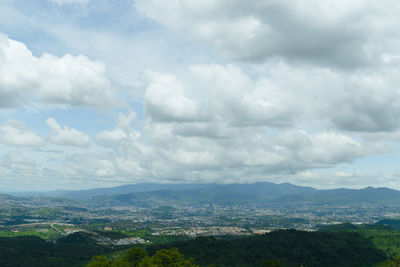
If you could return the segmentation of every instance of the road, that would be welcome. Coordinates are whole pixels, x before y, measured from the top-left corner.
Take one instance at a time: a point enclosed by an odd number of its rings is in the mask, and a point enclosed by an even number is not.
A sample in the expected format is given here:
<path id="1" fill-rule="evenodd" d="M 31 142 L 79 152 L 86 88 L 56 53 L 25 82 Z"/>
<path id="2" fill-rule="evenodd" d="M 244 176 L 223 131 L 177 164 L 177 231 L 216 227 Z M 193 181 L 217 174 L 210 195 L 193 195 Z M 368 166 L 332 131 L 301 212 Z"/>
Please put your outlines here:
<path id="1" fill-rule="evenodd" d="M 67 234 L 63 232 L 59 229 L 54 226 L 54 224 L 50 224 L 50 227 L 58 232 L 62 235 L 64 236 Z"/>

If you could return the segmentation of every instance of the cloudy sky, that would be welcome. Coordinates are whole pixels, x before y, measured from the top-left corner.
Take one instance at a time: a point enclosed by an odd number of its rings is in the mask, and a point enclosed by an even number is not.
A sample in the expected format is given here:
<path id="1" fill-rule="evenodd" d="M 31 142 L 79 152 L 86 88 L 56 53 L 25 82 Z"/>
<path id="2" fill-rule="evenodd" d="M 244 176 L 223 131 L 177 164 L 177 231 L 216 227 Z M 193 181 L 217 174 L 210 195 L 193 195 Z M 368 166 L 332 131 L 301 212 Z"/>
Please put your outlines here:
<path id="1" fill-rule="evenodd" d="M 400 3 L 396 0 L 189 0 L 3 0 L 0 12 L 0 191 L 68 189 L 102 187 L 141 182 L 187 182 L 248 183 L 257 181 L 286 182 L 320 188 L 383 186 L 400 189 Z"/>

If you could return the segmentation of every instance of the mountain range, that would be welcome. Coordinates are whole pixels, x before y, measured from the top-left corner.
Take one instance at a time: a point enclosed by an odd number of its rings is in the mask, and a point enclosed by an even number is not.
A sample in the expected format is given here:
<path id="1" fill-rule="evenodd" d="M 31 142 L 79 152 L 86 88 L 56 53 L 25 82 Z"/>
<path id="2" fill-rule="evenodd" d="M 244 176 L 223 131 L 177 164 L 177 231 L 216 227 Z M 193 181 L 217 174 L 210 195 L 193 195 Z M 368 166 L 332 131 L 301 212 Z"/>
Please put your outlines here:
<path id="1" fill-rule="evenodd" d="M 376 203 L 396 204 L 400 203 L 400 191 L 387 188 L 377 188 L 369 187 L 362 189 L 345 189 L 345 188 L 325 190 L 320 190 L 310 187 L 299 186 L 287 183 L 278 184 L 267 182 L 259 182 L 251 184 L 168 184 L 146 183 L 136 184 L 107 188 L 101 188 L 86 190 L 62 190 L 43 192 L 28 192 L 14 194 L 17 196 L 30 197 L 63 198 L 86 203 L 90 206 L 147 206 L 157 204 L 211 204 L 211 203 L 224 205 L 247 204 L 280 204 L 284 203 L 289 204 L 312 204 L 321 205 L 326 204 L 330 205 L 347 204 Z"/>

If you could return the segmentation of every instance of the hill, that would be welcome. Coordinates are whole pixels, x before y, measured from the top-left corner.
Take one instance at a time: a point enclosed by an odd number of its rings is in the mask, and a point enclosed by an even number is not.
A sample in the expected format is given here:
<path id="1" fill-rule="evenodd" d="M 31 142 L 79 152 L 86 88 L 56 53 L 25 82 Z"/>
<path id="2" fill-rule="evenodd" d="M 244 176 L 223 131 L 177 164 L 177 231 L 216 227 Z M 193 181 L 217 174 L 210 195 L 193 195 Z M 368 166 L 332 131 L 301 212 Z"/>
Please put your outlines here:
<path id="1" fill-rule="evenodd" d="M 180 204 L 211 204 L 211 203 L 223 205 L 250 204 L 281 205 L 314 204 L 312 205 L 350 205 L 366 203 L 371 204 L 385 204 L 398 205 L 400 198 L 400 192 L 396 190 L 385 188 L 374 188 L 370 187 L 362 189 L 343 189 L 319 190 L 309 187 L 302 187 L 289 184 L 257 183 L 253 184 L 242 184 L 214 185 L 195 188 L 176 188 L 156 191 L 134 192 L 124 194 L 95 196 L 89 199 L 88 203 L 93 206 L 134 206 L 149 207 L 153 205 Z"/>
<path id="2" fill-rule="evenodd" d="M 94 196 L 88 201 L 91 205 L 98 206 L 127 206 L 132 205 L 145 207 L 155 203 L 196 204 L 207 204 L 212 203 L 225 205 L 244 204 L 248 204 L 266 202 L 285 195 L 313 193 L 317 189 L 292 185 L 287 183 L 281 184 L 276 184 L 264 182 L 263 183 L 245 184 L 232 184 L 222 185 L 210 184 L 191 186 L 187 185 L 183 186 L 178 186 L 168 189 L 155 191 L 133 192 L 125 194 Z"/>
<path id="3" fill-rule="evenodd" d="M 382 262 L 386 257 L 383 252 L 375 248 L 371 241 L 356 233 L 344 232 L 331 233 L 321 232 L 304 232 L 292 230 L 280 230 L 265 235 L 248 237 L 237 239 L 223 240 L 207 237 L 201 237 L 190 241 L 180 242 L 159 246 L 155 246 L 148 248 L 149 254 L 153 254 L 157 250 L 164 248 L 168 248 L 177 247 L 181 253 L 188 257 L 192 257 L 196 263 L 202 266 L 213 264 L 217 266 L 260 266 L 264 260 L 273 259 L 279 259 L 284 262 L 287 266 L 298 266 L 302 265 L 311 267 L 322 266 L 327 267 L 332 266 L 347 266 L 351 267 L 364 266 L 375 266 L 378 262 Z"/>
<path id="4" fill-rule="evenodd" d="M 345 188 L 326 190 L 320 190 L 309 187 L 298 186 L 287 183 L 277 184 L 266 182 L 259 182 L 252 184 L 165 184 L 147 183 L 121 186 L 109 188 L 101 188 L 86 190 L 78 190 L 74 191 L 66 190 L 54 191 L 38 193 L 20 193 L 19 196 L 24 195 L 26 197 L 13 197 L 20 201 L 25 200 L 30 196 L 29 201 L 42 202 L 51 202 L 57 197 L 59 202 L 68 199 L 88 204 L 93 207 L 122 206 L 130 206 L 151 207 L 155 205 L 186 204 L 190 205 L 195 204 L 216 204 L 225 205 L 248 204 L 287 205 L 307 204 L 318 205 L 350 205 L 366 203 L 371 204 L 382 204 L 397 205 L 400 201 L 400 192 L 389 188 L 377 188 L 369 187 L 362 189 L 345 189 Z M 6 199 L 12 200 L 8 195 Z M 73 205 L 73 201 L 69 204 Z"/>
<path id="5" fill-rule="evenodd" d="M 4 237 L 0 237 L 0 265 L 3 267 L 23 267 L 27 266 L 34 267 L 46 267 L 50 266 L 65 267 L 81 266 L 91 259 L 93 255 L 110 252 L 111 249 L 103 246 L 97 245 L 88 234 L 82 233 L 75 233 L 57 240 L 55 243 L 48 242 L 38 237 L 30 236 L 16 237 L 12 238 Z"/>
<path id="6" fill-rule="evenodd" d="M 376 225 L 385 226 L 389 227 L 395 230 L 400 230 L 400 219 L 383 219 L 376 223 Z"/>
<path id="7" fill-rule="evenodd" d="M 363 203 L 395 203 L 400 200 L 400 193 L 399 191 L 387 188 L 378 188 L 369 187 L 362 189 L 348 189 L 340 188 L 342 189 L 322 190 L 316 190 L 313 192 L 308 192 L 305 194 L 295 194 L 286 196 L 276 199 L 276 201 L 283 202 L 303 202 L 317 204 L 346 204 L 350 203 L 354 204 Z"/>

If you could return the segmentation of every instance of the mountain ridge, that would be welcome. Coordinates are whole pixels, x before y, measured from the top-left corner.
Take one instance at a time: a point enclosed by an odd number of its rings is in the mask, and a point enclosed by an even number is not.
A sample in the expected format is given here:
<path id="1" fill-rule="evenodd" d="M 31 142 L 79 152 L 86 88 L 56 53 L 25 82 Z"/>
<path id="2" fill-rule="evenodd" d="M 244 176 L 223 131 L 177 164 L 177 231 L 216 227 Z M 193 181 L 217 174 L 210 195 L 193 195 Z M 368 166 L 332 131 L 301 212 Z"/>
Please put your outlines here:
<path id="1" fill-rule="evenodd" d="M 105 188 L 99 188 L 84 190 L 59 190 L 35 193 L 30 197 L 64 198 L 76 201 L 82 201 L 86 203 L 90 206 L 126 206 L 137 205 L 145 207 L 156 205 L 161 203 L 178 204 L 208 204 L 212 203 L 224 205 L 269 203 L 271 204 L 290 203 L 294 204 L 298 203 L 311 204 L 348 204 L 371 203 L 393 203 L 400 200 L 400 191 L 383 187 L 376 188 L 368 187 L 361 189 L 349 189 L 345 188 L 329 189 L 322 190 L 304 186 L 299 186 L 288 183 L 277 184 L 269 182 L 258 182 L 250 184 L 168 184 L 144 183 Z M 18 196 L 28 197 L 29 193 L 16 195 Z"/>

